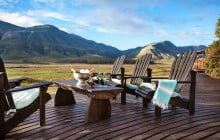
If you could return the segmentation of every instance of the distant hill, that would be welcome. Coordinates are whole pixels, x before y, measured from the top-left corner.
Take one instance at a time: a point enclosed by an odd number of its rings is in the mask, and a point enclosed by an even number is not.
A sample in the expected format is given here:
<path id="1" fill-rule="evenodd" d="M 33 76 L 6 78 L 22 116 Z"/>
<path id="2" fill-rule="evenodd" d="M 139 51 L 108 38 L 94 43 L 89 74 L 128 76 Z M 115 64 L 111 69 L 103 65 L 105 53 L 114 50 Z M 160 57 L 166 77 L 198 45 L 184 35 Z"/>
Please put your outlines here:
<path id="1" fill-rule="evenodd" d="M 100 56 L 110 58 L 114 58 L 122 55 L 122 51 L 118 50 L 118 49 L 111 46 L 89 40 L 86 39 L 74 34 L 69 34 L 51 25 L 33 26 L 35 27 L 25 28 L 20 27 L 4 22 L 0 22 L 1 39 L 0 42 L 0 55 L 5 59 L 26 59 L 34 57 L 45 57 L 57 59 L 62 58 L 73 57 L 71 58 L 80 57 L 91 55 L 91 57 L 95 55 L 96 56 Z"/>
<path id="2" fill-rule="evenodd" d="M 113 60 L 120 55 L 125 54 L 129 60 L 131 59 L 139 57 L 147 53 L 151 53 L 155 59 L 171 58 L 175 56 L 179 53 L 190 50 L 201 50 L 205 49 L 205 46 L 188 46 L 178 47 L 169 41 L 165 41 L 157 43 L 150 44 L 143 47 L 139 47 L 122 51 L 116 48 L 102 43 L 98 43 L 94 41 L 86 39 L 77 35 L 68 33 L 60 30 L 56 27 L 51 25 L 43 25 L 26 28 L 17 26 L 6 22 L 0 21 L 0 56 L 4 59 L 9 61 L 14 60 L 21 62 L 25 62 L 29 63 L 36 62 L 36 63 L 41 62 L 80 62 L 97 63 L 101 62 L 103 63 L 108 62 L 112 62 L 108 60 Z"/>
<path id="3" fill-rule="evenodd" d="M 186 51 L 193 50 L 203 50 L 207 47 L 203 45 L 195 46 L 178 46 L 180 47 L 175 46 L 172 42 L 168 41 L 162 41 L 164 42 L 152 43 L 147 45 L 143 47 L 138 47 L 134 49 L 130 49 L 123 52 L 126 54 L 129 54 L 127 55 L 131 58 L 137 58 L 147 53 L 151 53 L 152 54 L 154 59 L 167 59 L 175 57 L 177 54 L 182 53 Z"/>
<path id="4" fill-rule="evenodd" d="M 0 39 L 1 37 L 4 33 L 5 33 L 9 31 L 15 31 L 25 29 L 22 27 L 20 27 L 6 22 L 0 21 Z"/>

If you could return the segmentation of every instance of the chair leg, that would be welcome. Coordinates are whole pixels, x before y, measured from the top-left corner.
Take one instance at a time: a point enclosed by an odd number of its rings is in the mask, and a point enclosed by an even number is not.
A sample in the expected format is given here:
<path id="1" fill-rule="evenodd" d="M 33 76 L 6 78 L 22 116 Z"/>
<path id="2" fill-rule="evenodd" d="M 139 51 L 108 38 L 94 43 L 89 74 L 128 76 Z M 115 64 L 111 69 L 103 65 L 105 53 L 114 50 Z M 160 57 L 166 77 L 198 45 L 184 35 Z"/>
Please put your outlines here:
<path id="1" fill-rule="evenodd" d="M 143 108 L 147 108 L 150 101 L 146 98 L 143 98 Z"/>
<path id="2" fill-rule="evenodd" d="M 121 104 L 124 105 L 126 104 L 126 90 L 123 90 L 121 94 Z"/>
<path id="3" fill-rule="evenodd" d="M 176 108 L 176 106 L 172 105 L 171 106 L 172 110 L 175 110 Z"/>
<path id="4" fill-rule="evenodd" d="M 5 140 L 5 134 L 2 134 L 0 137 L 1 140 Z"/>
<path id="5" fill-rule="evenodd" d="M 195 113 L 195 104 L 192 104 L 192 102 L 189 106 L 189 114 L 192 115 Z"/>
<path id="6" fill-rule="evenodd" d="M 161 108 L 157 106 L 155 106 L 155 115 L 157 116 L 161 116 Z"/>
<path id="7" fill-rule="evenodd" d="M 46 125 L 45 124 L 45 102 L 44 104 L 41 98 L 40 103 L 40 126 Z"/>
<path id="8" fill-rule="evenodd" d="M 39 104 L 40 112 L 39 110 L 40 114 L 39 113 L 40 116 L 40 126 L 46 125 L 45 124 L 45 100 L 43 92 L 44 94 L 46 90 L 45 88 L 40 88 L 41 92 L 40 90 L 40 99 Z"/>
<path id="9" fill-rule="evenodd" d="M 189 112 L 190 115 L 192 115 L 196 112 L 195 111 L 194 109 L 190 109 Z"/>

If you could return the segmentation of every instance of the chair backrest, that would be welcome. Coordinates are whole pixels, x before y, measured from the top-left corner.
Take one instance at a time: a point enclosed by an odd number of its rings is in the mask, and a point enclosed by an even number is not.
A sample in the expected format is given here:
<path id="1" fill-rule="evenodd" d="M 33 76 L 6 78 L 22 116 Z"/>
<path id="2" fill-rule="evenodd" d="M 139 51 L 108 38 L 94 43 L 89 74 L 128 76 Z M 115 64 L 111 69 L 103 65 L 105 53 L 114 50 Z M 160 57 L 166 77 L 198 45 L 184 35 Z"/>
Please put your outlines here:
<path id="1" fill-rule="evenodd" d="M 123 56 L 118 57 L 115 61 L 113 66 L 111 74 L 118 74 L 120 70 L 120 68 L 121 68 L 123 64 L 125 59 L 125 55 L 121 55 Z"/>
<path id="2" fill-rule="evenodd" d="M 169 79 L 174 79 L 179 81 L 183 81 L 187 80 L 187 78 L 189 74 L 192 69 L 194 63 L 197 55 L 196 51 L 189 51 L 179 55 L 174 61 L 172 65 L 169 77 Z M 181 88 L 182 88 L 183 84 L 178 84 L 177 90 L 175 91 L 180 92 Z"/>
<path id="3" fill-rule="evenodd" d="M 133 76 L 144 76 L 146 73 L 148 67 L 150 63 L 152 56 L 152 54 L 147 54 L 142 56 L 136 61 L 135 66 Z M 132 78 L 130 83 L 136 85 L 140 85 L 142 83 L 142 79 L 140 78 Z"/>
<path id="4" fill-rule="evenodd" d="M 5 68 L 4 63 L 1 57 L 0 58 L 0 72 L 3 73 L 0 77 L 0 90 L 6 90 L 10 89 L 7 76 Z M 5 97 L 4 102 L 6 109 L 12 108 L 10 109 L 15 109 L 15 105 L 13 100 L 12 95 L 11 93 L 7 93 L 4 97 Z"/>

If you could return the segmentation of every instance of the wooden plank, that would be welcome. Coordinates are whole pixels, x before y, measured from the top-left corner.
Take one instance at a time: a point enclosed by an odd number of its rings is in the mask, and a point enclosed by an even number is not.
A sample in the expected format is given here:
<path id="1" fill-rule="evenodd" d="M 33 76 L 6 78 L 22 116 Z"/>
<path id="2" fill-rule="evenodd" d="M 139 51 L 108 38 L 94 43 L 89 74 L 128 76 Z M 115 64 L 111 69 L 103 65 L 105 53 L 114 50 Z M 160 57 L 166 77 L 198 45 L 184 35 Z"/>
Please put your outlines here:
<path id="1" fill-rule="evenodd" d="M 220 131 L 216 132 L 214 132 L 209 134 L 208 136 L 203 139 L 205 140 L 216 140 L 220 138 Z"/>
<path id="2" fill-rule="evenodd" d="M 188 115 L 188 111 L 179 108 L 171 110 L 164 110 L 160 118 L 154 116 L 154 109 L 151 104 L 148 109 L 142 109 L 142 98 L 135 99 L 128 95 L 127 106 L 120 105 L 120 98 L 111 101 L 112 107 L 112 114 L 111 118 L 100 122 L 85 124 L 84 119 L 84 113 L 86 112 L 87 96 L 79 94 L 75 95 L 77 103 L 73 105 L 58 107 L 53 107 L 53 99 L 46 106 L 46 124 L 43 128 L 39 126 L 38 116 L 39 110 L 33 114 L 9 133 L 6 135 L 6 139 L 79 139 L 130 139 L 139 139 L 143 138 L 152 139 L 176 139 L 180 138 L 185 139 L 214 139 L 219 138 L 220 106 L 219 99 L 220 101 L 220 80 L 211 79 L 203 74 L 199 74 L 197 79 L 196 110 L 195 115 Z M 183 87 L 182 92 L 185 93 L 188 87 Z"/>
<path id="3" fill-rule="evenodd" d="M 194 117 L 187 116 L 189 115 L 185 112 L 180 114 L 179 114 L 171 116 L 172 117 L 164 118 L 164 116 L 162 120 L 158 120 L 158 122 L 152 122 L 147 125 L 141 126 L 139 126 L 132 131 L 123 136 L 123 138 L 135 139 L 139 139 L 146 138 L 146 137 L 150 138 L 150 136 L 156 136 L 155 134 L 159 135 L 164 129 L 164 131 L 169 130 L 170 127 L 175 127 L 175 125 L 180 126 L 185 123 L 189 123 L 188 118 L 192 119 Z M 208 112 L 203 112 L 200 116 L 206 115 L 207 113 Z M 173 121 L 168 121 L 168 120 L 172 120 Z M 215 114 L 217 113 L 214 113 L 211 115 Z"/>
<path id="4" fill-rule="evenodd" d="M 47 138 L 53 136 L 59 136 L 61 138 L 62 138 L 61 135 L 65 134 L 64 135 L 66 136 L 67 135 L 66 132 L 74 133 L 73 132 L 72 130 L 74 130 L 74 132 L 77 131 L 76 128 L 78 129 L 80 127 L 84 127 L 85 125 L 84 123 L 80 124 L 77 124 L 73 122 L 71 123 L 67 123 L 67 126 L 64 122 L 64 124 L 62 124 L 62 128 L 59 124 L 56 128 L 58 127 L 58 131 L 54 132 L 54 129 L 50 130 L 52 129 L 48 130 L 53 132 L 54 133 L 49 133 L 49 136 L 48 134 L 44 137 Z M 123 119 L 122 117 L 123 115 L 124 114 L 120 114 L 121 116 L 117 118 Z M 118 123 L 116 122 L 121 120 L 116 120 L 113 122 Z M 110 119 L 114 119 L 116 117 L 114 116 Z M 39 136 L 38 134 L 38 138 L 40 136 L 42 136 L 42 132 Z M 98 125 L 96 126 L 100 127 L 100 124 L 103 124 L 101 123 Z M 117 112 L 120 110 L 113 110 Z M 29 137 L 35 137 L 35 135 L 33 136 L 33 135 Z M 71 124 L 74 123 L 74 125 Z M 37 133 L 35 132 L 34 132 L 32 133 Z M 132 109 L 131 107 L 130 109 Z M 107 121 L 106 123 L 108 123 Z"/>

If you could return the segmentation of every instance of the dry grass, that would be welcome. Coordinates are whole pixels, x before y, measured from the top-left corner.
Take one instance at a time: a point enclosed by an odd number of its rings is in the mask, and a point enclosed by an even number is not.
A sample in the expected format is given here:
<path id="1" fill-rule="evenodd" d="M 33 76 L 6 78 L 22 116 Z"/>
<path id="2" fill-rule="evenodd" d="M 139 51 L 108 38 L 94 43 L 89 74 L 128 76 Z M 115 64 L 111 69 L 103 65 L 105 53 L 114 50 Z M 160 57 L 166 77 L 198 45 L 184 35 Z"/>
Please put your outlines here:
<path id="1" fill-rule="evenodd" d="M 41 81 L 49 81 L 57 79 L 64 79 L 68 80 L 73 79 L 71 70 L 69 69 L 73 68 L 77 70 L 84 68 L 90 69 L 94 69 L 94 72 L 111 72 L 112 66 L 113 65 L 105 64 L 107 65 L 101 64 L 59 64 L 43 65 L 39 65 L 33 64 L 35 65 L 21 64 L 10 64 L 6 65 L 6 68 L 9 79 L 21 77 L 25 77 L 29 79 L 22 85 L 34 84 L 33 83 Z M 153 75 L 157 75 L 162 76 L 160 75 L 167 76 L 168 74 L 171 66 L 171 62 L 167 61 L 161 61 L 156 63 L 149 66 L 153 69 Z M 132 74 L 134 68 L 134 64 L 127 64 L 122 67 L 125 67 L 126 73 L 127 74 Z M 49 93 L 54 93 L 56 88 L 52 86 L 52 87 L 49 88 Z"/>

